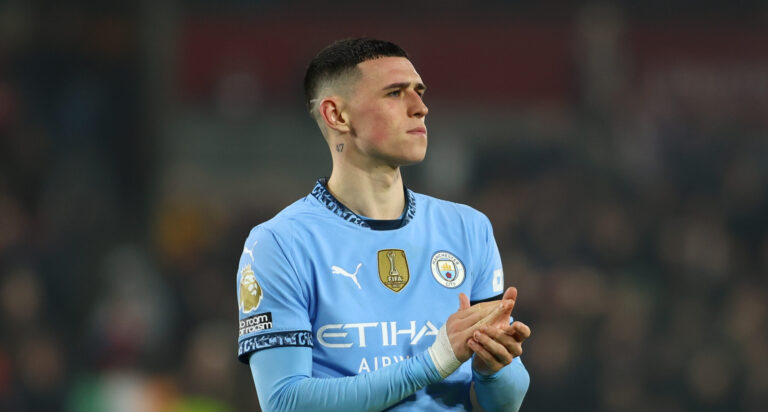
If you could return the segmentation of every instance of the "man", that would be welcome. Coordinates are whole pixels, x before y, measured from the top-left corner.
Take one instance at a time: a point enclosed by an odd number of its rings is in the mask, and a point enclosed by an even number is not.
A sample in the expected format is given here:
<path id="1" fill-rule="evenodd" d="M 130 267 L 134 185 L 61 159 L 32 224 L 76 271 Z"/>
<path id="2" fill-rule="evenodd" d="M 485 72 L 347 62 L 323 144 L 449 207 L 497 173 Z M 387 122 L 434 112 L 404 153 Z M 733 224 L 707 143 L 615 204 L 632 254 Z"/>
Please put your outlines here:
<path id="1" fill-rule="evenodd" d="M 308 68 L 305 79 L 307 105 L 332 151 L 333 169 L 329 179 L 320 179 L 309 196 L 292 204 L 270 220 L 255 227 L 246 240 L 238 271 L 239 333 L 239 360 L 250 364 L 261 407 L 264 411 L 281 410 L 446 410 L 470 410 L 469 389 L 473 381 L 479 402 L 486 410 L 518 410 L 528 386 L 529 376 L 519 358 L 530 328 L 520 322 L 509 323 L 517 292 L 513 287 L 504 292 L 500 256 L 487 217 L 469 207 L 411 192 L 402 183 L 399 167 L 420 162 L 426 154 L 427 133 L 424 121 L 428 111 L 422 100 L 425 86 L 403 50 L 392 43 L 370 39 L 352 39 L 333 43 L 318 54 Z"/>

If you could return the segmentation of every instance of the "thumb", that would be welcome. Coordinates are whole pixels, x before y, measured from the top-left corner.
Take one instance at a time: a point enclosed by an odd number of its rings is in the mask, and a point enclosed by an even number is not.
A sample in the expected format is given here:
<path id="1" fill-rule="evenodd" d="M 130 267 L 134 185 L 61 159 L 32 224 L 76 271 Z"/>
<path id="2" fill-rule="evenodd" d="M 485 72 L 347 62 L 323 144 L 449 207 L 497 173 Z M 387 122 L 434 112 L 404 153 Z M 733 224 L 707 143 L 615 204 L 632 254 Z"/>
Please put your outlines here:
<path id="1" fill-rule="evenodd" d="M 459 310 L 466 309 L 470 307 L 470 301 L 466 294 L 460 292 L 459 297 L 460 304 L 459 306 Z"/>
<path id="2" fill-rule="evenodd" d="M 508 300 L 506 299 L 516 300 L 517 298 L 518 293 L 516 288 L 514 287 L 509 287 L 505 292 L 503 296 L 503 299 Z"/>

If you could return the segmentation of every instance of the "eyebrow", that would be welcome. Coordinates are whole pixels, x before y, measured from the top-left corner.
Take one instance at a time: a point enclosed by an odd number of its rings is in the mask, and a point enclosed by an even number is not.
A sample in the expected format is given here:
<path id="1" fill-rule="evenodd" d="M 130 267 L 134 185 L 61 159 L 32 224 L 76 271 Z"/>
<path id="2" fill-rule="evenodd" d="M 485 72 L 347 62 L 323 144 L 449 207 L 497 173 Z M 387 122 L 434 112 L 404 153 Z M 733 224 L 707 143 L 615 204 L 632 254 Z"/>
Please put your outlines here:
<path id="1" fill-rule="evenodd" d="M 406 89 L 412 84 L 409 82 L 400 82 L 396 83 L 393 83 L 383 88 L 382 90 L 395 89 L 395 88 L 400 89 Z M 426 91 L 426 87 L 423 83 L 417 82 L 414 88 L 417 91 Z"/>

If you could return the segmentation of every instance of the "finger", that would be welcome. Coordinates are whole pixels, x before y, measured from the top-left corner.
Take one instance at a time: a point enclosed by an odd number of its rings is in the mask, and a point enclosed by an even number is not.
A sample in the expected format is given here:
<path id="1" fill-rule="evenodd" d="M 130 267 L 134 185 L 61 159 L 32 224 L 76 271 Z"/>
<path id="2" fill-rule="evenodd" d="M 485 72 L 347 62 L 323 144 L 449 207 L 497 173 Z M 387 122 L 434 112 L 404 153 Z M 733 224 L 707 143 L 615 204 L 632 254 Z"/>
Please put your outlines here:
<path id="1" fill-rule="evenodd" d="M 505 292 L 503 296 L 503 299 L 508 299 L 515 300 L 517 299 L 517 295 L 518 293 L 516 288 L 514 287 L 509 287 Z"/>
<path id="2" fill-rule="evenodd" d="M 529 327 L 521 322 L 515 322 L 503 328 L 506 334 L 510 336 L 516 340 L 521 343 L 530 337 L 531 332 Z"/>
<path id="3" fill-rule="evenodd" d="M 508 320 L 515 302 L 512 300 L 502 300 L 493 310 L 484 317 L 474 324 L 475 326 L 479 326 L 490 323 L 497 319 L 504 319 Z"/>
<path id="4" fill-rule="evenodd" d="M 466 294 L 462 293 L 459 294 L 459 299 L 460 303 L 459 310 L 466 309 L 470 308 L 470 301 Z"/>
<path id="5" fill-rule="evenodd" d="M 480 344 L 473 339 L 469 339 L 467 343 L 470 348 L 480 359 L 484 361 L 489 368 L 494 371 L 497 371 L 504 367 L 497 359 Z"/>
<path id="6" fill-rule="evenodd" d="M 522 341 L 519 341 L 506 330 L 501 328 L 497 328 L 492 326 L 485 325 L 478 330 L 485 334 L 494 341 L 502 345 L 513 356 L 520 356 L 522 353 Z"/>
<path id="7" fill-rule="evenodd" d="M 510 325 L 501 326 L 500 328 L 503 329 L 504 333 L 516 340 L 520 340 L 523 339 L 518 333 L 517 329 L 510 324 Z"/>
<path id="8" fill-rule="evenodd" d="M 510 327 L 514 332 L 516 339 L 521 342 L 526 339 L 530 337 L 531 331 L 529 327 L 523 323 L 516 320 Z"/>
<path id="9" fill-rule="evenodd" d="M 464 339 L 471 337 L 474 332 L 483 325 L 493 321 L 503 314 L 511 306 L 511 301 L 493 301 L 490 306 L 484 304 L 482 310 L 477 310 L 478 305 L 473 306 L 468 310 L 464 312 L 468 314 L 464 319 L 459 319 L 454 323 L 452 328 L 458 335 Z M 456 313 L 461 315 L 461 311 Z"/>
<path id="10" fill-rule="evenodd" d="M 508 322 L 511 311 L 515 301 L 507 300 L 488 302 L 492 305 L 485 305 L 482 311 L 470 312 L 479 305 L 472 306 L 466 313 L 471 313 L 464 319 L 459 319 L 454 323 L 449 333 L 454 333 L 457 337 L 463 341 L 471 337 L 474 332 L 482 326 L 488 324 L 495 324 L 503 320 L 504 326 L 509 326 Z M 486 316 L 479 318 L 486 312 Z"/>
<path id="11" fill-rule="evenodd" d="M 470 306 L 468 309 L 460 310 L 456 313 L 458 319 L 462 319 L 466 325 L 473 325 L 495 311 L 497 311 L 502 301 L 497 300 L 497 301 L 486 302 Z M 462 299 L 460 295 L 460 302 Z"/>
<path id="12" fill-rule="evenodd" d="M 475 331 L 472 338 L 479 343 L 500 363 L 504 365 L 511 363 L 515 355 L 509 351 L 507 347 L 480 331 Z"/>

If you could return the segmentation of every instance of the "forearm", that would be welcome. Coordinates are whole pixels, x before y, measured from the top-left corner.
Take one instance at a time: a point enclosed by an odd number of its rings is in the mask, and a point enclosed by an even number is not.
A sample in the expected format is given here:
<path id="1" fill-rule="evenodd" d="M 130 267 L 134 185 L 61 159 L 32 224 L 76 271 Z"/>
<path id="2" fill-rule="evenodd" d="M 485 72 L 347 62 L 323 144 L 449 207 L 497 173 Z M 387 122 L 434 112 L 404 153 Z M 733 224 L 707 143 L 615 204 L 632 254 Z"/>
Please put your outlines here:
<path id="1" fill-rule="evenodd" d="M 347 377 L 331 378 L 310 378 L 311 365 L 309 371 L 305 368 L 297 374 L 295 369 L 297 352 L 306 359 L 298 360 L 305 365 L 311 362 L 311 350 L 303 351 L 290 350 L 285 352 L 284 348 L 277 348 L 255 353 L 250 359 L 251 369 L 262 409 L 266 411 L 283 411 L 304 410 L 323 411 L 354 410 L 380 410 L 393 405 L 429 384 L 437 382 L 442 379 L 426 351 L 404 361 L 369 373 Z M 291 361 L 284 361 L 286 356 L 293 357 Z"/>
<path id="2" fill-rule="evenodd" d="M 529 386 L 530 378 L 528 373 L 518 356 L 508 365 L 495 374 L 490 376 L 482 376 L 473 370 L 473 378 L 478 401 L 485 411 L 489 412 L 494 411 L 518 411 Z"/>

